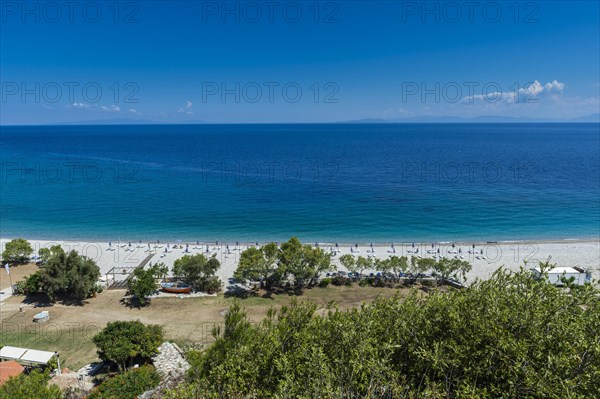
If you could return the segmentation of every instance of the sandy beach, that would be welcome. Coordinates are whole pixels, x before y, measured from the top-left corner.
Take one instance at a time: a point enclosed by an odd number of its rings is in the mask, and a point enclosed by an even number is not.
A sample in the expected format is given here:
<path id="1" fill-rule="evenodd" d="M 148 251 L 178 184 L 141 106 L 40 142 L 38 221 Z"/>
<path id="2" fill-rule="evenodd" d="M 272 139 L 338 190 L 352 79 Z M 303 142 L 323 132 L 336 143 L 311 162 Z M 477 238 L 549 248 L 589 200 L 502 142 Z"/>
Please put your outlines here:
<path id="1" fill-rule="evenodd" d="M 387 245 L 358 243 L 354 244 L 317 243 L 324 249 L 338 252 L 332 259 L 340 271 L 344 269 L 339 266 L 339 256 L 347 254 L 385 258 L 393 255 L 404 256 L 434 257 L 438 255 L 451 258 L 458 257 L 470 262 L 473 266 L 472 270 L 467 276 L 467 282 L 471 282 L 478 278 L 483 279 L 488 278 L 500 267 L 517 270 L 527 262 L 527 268 L 536 266 L 538 262 L 548 260 L 560 266 L 578 266 L 591 271 L 593 279 L 600 280 L 600 240 L 566 240 L 564 241 L 530 241 L 485 243 L 468 243 L 414 243 L 394 243 L 394 247 Z M 96 261 L 104 276 L 113 268 L 128 268 L 137 266 L 146 260 L 146 264 L 162 262 L 171 268 L 176 260 L 187 254 L 203 253 L 208 256 L 216 256 L 222 264 L 217 274 L 225 283 L 232 277 L 238 263 L 240 253 L 249 246 L 257 244 L 228 242 L 196 243 L 168 242 L 153 243 L 123 242 L 105 242 L 64 241 L 29 240 L 36 254 L 40 248 L 59 244 L 66 250 L 74 250 Z M 3 237 L 0 241 L 2 248 L 9 239 Z M 127 275 L 115 275 L 117 281 Z"/>

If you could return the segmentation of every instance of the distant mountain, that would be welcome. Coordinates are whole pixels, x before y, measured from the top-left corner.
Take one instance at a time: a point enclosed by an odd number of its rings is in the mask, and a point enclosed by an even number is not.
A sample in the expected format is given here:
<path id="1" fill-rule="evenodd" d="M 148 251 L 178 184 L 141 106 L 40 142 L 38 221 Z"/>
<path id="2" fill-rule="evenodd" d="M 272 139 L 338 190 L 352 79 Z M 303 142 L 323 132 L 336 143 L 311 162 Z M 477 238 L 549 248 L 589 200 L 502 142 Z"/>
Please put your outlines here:
<path id="1" fill-rule="evenodd" d="M 357 120 L 353 120 L 337 123 L 427 123 L 549 123 L 582 122 L 600 122 L 600 113 L 576 118 L 568 119 L 539 118 L 529 117 L 517 117 L 493 115 L 485 115 L 467 118 L 463 117 L 449 116 L 421 116 L 405 118 L 387 119 L 376 119 L 370 118 Z"/>
<path id="2" fill-rule="evenodd" d="M 597 113 L 572 119 L 569 121 L 576 122 L 593 122 L 600 123 L 600 113 Z"/>

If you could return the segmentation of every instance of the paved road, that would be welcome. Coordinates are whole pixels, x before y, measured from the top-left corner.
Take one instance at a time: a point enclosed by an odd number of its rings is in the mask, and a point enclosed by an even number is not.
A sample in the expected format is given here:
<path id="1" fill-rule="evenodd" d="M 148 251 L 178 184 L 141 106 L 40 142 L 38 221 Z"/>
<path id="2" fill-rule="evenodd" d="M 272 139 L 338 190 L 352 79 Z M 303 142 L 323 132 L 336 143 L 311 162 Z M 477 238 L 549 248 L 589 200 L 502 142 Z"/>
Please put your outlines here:
<path id="1" fill-rule="evenodd" d="M 8 287 L 0 291 L 0 302 L 3 301 L 11 296 L 12 296 L 12 287 Z"/>

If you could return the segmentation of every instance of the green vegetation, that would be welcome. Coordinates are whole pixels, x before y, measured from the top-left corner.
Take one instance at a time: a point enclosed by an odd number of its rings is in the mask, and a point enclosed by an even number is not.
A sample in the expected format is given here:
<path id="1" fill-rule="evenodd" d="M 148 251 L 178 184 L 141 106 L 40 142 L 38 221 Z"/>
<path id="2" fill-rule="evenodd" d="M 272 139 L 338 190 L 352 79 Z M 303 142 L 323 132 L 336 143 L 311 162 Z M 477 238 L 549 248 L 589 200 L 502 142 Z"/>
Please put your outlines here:
<path id="1" fill-rule="evenodd" d="M 166 265 L 163 263 L 158 263 L 146 269 L 142 266 L 136 267 L 127 282 L 130 294 L 136 298 L 140 306 L 146 305 L 148 301 L 148 297 L 154 293 L 157 289 L 156 280 L 166 275 L 168 270 Z"/>
<path id="2" fill-rule="evenodd" d="M 51 248 L 48 252 L 44 251 L 42 256 L 45 258 L 45 262 L 39 271 L 29 276 L 25 282 L 19 285 L 17 291 L 28 295 L 32 294 L 41 293 L 45 294 L 53 301 L 60 297 L 66 299 L 71 299 L 79 301 L 86 299 L 96 292 L 97 286 L 97 281 L 100 275 L 100 269 L 93 260 L 79 255 L 74 251 L 66 253 L 59 245 Z"/>
<path id="3" fill-rule="evenodd" d="M 259 248 L 251 247 L 241 253 L 238 267 L 234 274 L 234 278 L 242 282 L 251 281 L 260 281 L 262 288 L 269 288 L 281 277 L 276 274 L 277 270 L 277 256 L 279 249 L 275 243 L 270 243 Z"/>
<path id="4" fill-rule="evenodd" d="M 48 373 L 43 373 L 39 371 L 34 371 L 29 374 L 21 374 L 20 376 L 9 378 L 4 384 L 0 385 L 0 399 L 31 399 L 35 398 L 54 399 L 62 399 L 62 393 L 58 386 L 54 385 L 48 385 L 47 383 L 49 379 Z"/>
<path id="5" fill-rule="evenodd" d="M 281 286 L 292 278 L 296 287 L 312 286 L 321 273 L 335 270 L 335 266 L 331 262 L 331 255 L 319 248 L 314 248 L 309 245 L 303 245 L 295 236 L 293 238 L 277 247 L 274 242 L 258 248 L 250 247 L 240 254 L 240 262 L 234 276 L 242 282 L 253 281 L 260 281 L 262 286 L 268 289 Z"/>
<path id="6" fill-rule="evenodd" d="M 127 371 L 112 378 L 107 379 L 91 392 L 87 399 L 128 399 L 135 398 L 142 393 L 157 386 L 160 382 L 160 376 L 152 366 L 147 365 Z"/>
<path id="7" fill-rule="evenodd" d="M 17 238 L 10 241 L 11 242 L 6 243 L 4 251 L 2 253 L 2 257 L 5 262 L 16 264 L 23 264 L 28 263 L 30 257 L 33 252 L 33 249 L 30 244 L 27 240 L 21 238 Z"/>
<path id="8" fill-rule="evenodd" d="M 213 293 L 221 289 L 220 281 L 215 276 L 216 271 L 220 268 L 220 262 L 214 256 L 209 259 L 202 254 L 195 255 L 186 255 L 174 262 L 173 273 L 176 277 L 180 278 L 186 283 L 191 285 L 194 290 Z"/>
<path id="9" fill-rule="evenodd" d="M 156 353 L 158 348 L 163 343 L 163 330 L 161 326 L 157 325 L 145 325 L 139 321 L 116 321 L 108 323 L 106 327 L 93 338 L 93 341 L 96 345 L 98 349 L 98 355 L 101 359 L 112 361 L 117 364 L 120 370 L 124 370 L 133 365 L 134 361 L 146 362 Z"/>
<path id="10" fill-rule="evenodd" d="M 600 397 L 600 291 L 591 285 L 560 288 L 533 278 L 527 271 L 512 273 L 501 269 L 489 280 L 477 282 L 468 288 L 448 291 L 432 290 L 428 296 L 415 289 L 407 298 L 380 299 L 359 309 L 340 311 L 330 307 L 325 315 L 316 315 L 317 306 L 307 302 L 273 311 L 258 325 L 251 324 L 237 302 L 226 315 L 224 329 L 214 329 L 216 343 L 203 352 L 190 352 L 189 359 L 192 365 L 187 383 L 168 393 L 167 398 L 219 398 L 223 397 L 298 398 L 445 398 L 584 399 Z"/>
<path id="11" fill-rule="evenodd" d="M 44 247 L 39 250 L 38 253 L 41 259 L 41 263 L 45 263 L 53 256 L 58 254 L 62 252 L 64 252 L 61 246 L 59 245 L 55 245 L 48 248 Z"/>

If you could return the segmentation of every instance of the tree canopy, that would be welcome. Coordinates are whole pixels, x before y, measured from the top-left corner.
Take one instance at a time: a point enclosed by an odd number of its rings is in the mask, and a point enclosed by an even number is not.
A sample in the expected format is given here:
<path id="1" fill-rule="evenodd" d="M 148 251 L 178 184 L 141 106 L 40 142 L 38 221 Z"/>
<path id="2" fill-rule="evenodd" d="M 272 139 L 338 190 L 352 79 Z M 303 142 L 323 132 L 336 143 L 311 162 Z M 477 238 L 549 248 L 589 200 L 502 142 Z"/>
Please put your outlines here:
<path id="1" fill-rule="evenodd" d="M 135 297 L 141 306 L 147 305 L 148 297 L 154 293 L 157 288 L 156 279 L 164 276 L 168 270 L 164 263 L 157 263 L 145 269 L 141 266 L 136 267 L 133 272 L 131 277 L 128 279 L 127 284 L 131 295 Z"/>
<path id="2" fill-rule="evenodd" d="M 208 287 L 213 279 L 216 272 L 220 266 L 220 262 L 214 257 L 208 258 L 202 254 L 195 255 L 186 255 L 174 262 L 173 270 L 173 274 L 192 286 L 194 290 L 204 291 Z"/>
<path id="3" fill-rule="evenodd" d="M 33 249 L 28 241 L 22 238 L 18 238 L 10 241 L 6 243 L 4 251 L 2 253 L 2 257 L 4 261 L 16 264 L 23 264 L 28 262 L 30 257 L 33 252 Z"/>
<path id="4" fill-rule="evenodd" d="M 96 284 L 100 275 L 100 269 L 94 261 L 86 257 L 81 256 L 75 251 L 71 251 L 67 254 L 59 245 L 51 248 L 48 252 L 42 252 L 46 260 L 39 270 L 28 277 L 26 285 L 28 294 L 39 293 L 47 294 L 51 300 L 55 300 L 59 297 L 78 300 L 82 300 L 87 298 L 95 292 L 96 288 Z"/>
<path id="5" fill-rule="evenodd" d="M 63 397 L 60 388 L 56 385 L 48 385 L 49 378 L 48 373 L 45 373 L 35 370 L 28 374 L 22 374 L 16 377 L 10 378 L 1 385 L 0 386 L 0 399 L 30 399 L 34 398 L 55 399 L 62 399 Z"/>
<path id="6" fill-rule="evenodd" d="M 93 341 L 98 349 L 98 355 L 101 359 L 115 362 L 121 370 L 125 370 L 129 366 L 133 365 L 133 361 L 137 358 L 146 361 L 152 356 L 157 353 L 158 347 L 163 343 L 163 330 L 161 326 L 157 325 L 145 325 L 139 321 L 116 321 L 114 322 L 109 322 L 103 330 L 93 337 Z"/>
<path id="7" fill-rule="evenodd" d="M 266 283 L 268 289 L 271 285 L 278 285 L 286 281 L 291 277 L 297 286 L 312 285 L 319 274 L 326 271 L 335 270 L 335 266 L 331 262 L 331 255 L 320 248 L 304 245 L 294 236 L 279 247 L 274 243 L 267 244 L 259 248 L 251 247 L 241 253 L 238 267 L 234 275 L 239 281 L 258 280 Z"/>
<path id="8" fill-rule="evenodd" d="M 416 289 L 406 298 L 379 299 L 358 309 L 339 311 L 334 308 L 316 315 L 317 306 L 306 302 L 271 312 L 259 325 L 251 324 L 237 302 L 226 315 L 224 328 L 214 330 L 216 342 L 204 352 L 192 352 L 189 357 L 192 366 L 186 384 L 169 393 L 168 398 L 213 398 L 228 397 L 379 398 L 560 399 L 567 398 L 584 399 L 600 397 L 600 291 L 592 286 L 572 286 L 562 289 L 532 277 L 528 271 L 513 273 L 500 269 L 488 281 L 478 281 L 466 289 L 435 290 L 425 296 Z"/>

